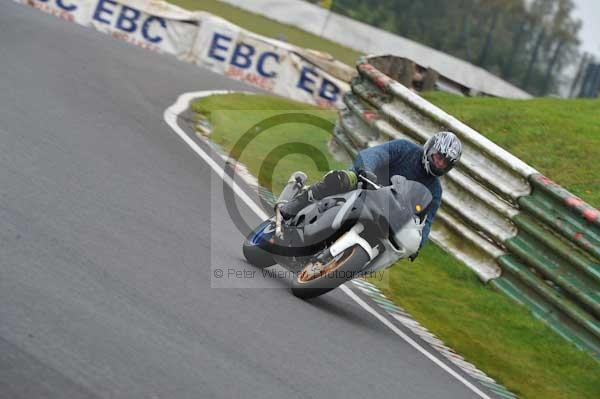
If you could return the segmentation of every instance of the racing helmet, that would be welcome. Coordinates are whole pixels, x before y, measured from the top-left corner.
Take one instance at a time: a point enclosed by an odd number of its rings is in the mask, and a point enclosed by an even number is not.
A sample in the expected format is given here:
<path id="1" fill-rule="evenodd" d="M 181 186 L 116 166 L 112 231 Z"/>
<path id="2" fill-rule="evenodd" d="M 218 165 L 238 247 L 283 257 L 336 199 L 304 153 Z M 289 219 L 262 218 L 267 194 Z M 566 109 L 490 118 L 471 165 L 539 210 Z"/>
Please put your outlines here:
<path id="1" fill-rule="evenodd" d="M 462 152 L 462 143 L 456 135 L 447 131 L 442 131 L 435 134 L 427 140 L 423 147 L 423 156 L 422 160 L 423 166 L 427 173 L 434 176 L 442 176 L 451 170 L 460 159 Z"/>

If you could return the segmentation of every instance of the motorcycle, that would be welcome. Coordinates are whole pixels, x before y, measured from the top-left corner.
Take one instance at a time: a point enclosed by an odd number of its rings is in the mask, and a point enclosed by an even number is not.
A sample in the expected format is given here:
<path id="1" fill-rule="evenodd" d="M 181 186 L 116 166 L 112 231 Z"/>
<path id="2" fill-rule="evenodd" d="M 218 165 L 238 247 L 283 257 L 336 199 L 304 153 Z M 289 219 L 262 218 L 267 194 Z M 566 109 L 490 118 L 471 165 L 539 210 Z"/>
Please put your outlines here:
<path id="1" fill-rule="evenodd" d="M 332 290 L 352 279 L 365 276 L 386 268 L 400 259 L 407 258 L 418 251 L 425 220 L 423 216 L 432 199 L 430 191 L 423 184 L 398 176 L 391 177 L 391 186 L 380 186 L 364 176 L 359 176 L 361 187 L 349 192 L 330 196 L 309 204 L 289 220 L 284 220 L 278 206 L 296 197 L 305 186 L 307 176 L 302 172 L 294 172 L 279 197 L 275 207 L 275 215 L 262 223 L 248 235 L 243 245 L 243 253 L 247 260 L 256 267 L 263 268 L 279 264 L 293 273 L 291 292 L 296 296 L 305 299 L 316 297 Z"/>

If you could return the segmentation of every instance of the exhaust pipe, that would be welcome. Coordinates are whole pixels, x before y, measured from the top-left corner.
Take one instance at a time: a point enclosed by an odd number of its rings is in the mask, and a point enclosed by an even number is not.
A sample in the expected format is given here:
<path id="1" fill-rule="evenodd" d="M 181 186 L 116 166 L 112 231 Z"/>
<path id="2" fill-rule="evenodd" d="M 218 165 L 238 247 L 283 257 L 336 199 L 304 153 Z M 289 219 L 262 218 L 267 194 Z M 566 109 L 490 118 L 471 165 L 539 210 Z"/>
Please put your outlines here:
<path id="1" fill-rule="evenodd" d="M 307 179 L 307 175 L 304 172 L 298 171 L 292 174 L 289 179 L 286 185 L 279 196 L 276 204 L 276 208 L 281 204 L 285 203 L 292 199 L 304 186 Z"/>
<path id="2" fill-rule="evenodd" d="M 279 210 L 280 205 L 286 203 L 296 196 L 298 193 L 304 186 L 307 179 L 307 175 L 301 171 L 297 171 L 292 174 L 289 179 L 286 185 L 282 191 L 276 203 L 275 208 L 276 226 L 275 230 L 275 234 L 281 239 L 283 239 L 283 232 L 281 228 L 282 218 L 281 212 Z"/>

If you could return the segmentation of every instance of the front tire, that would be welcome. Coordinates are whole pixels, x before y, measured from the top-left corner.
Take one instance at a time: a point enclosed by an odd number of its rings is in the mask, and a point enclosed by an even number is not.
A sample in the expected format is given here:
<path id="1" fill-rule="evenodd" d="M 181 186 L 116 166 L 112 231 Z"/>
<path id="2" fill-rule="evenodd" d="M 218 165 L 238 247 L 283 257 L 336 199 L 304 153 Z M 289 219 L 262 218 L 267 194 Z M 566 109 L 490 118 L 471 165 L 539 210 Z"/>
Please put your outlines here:
<path id="1" fill-rule="evenodd" d="M 363 269 L 370 259 L 366 251 L 358 245 L 354 245 L 324 265 L 321 272 L 315 274 L 311 269 L 315 265 L 311 262 L 300 272 L 294 276 L 291 289 L 293 295 L 302 299 L 310 299 L 324 294 L 334 289 L 357 276 L 357 273 Z"/>
<path id="2" fill-rule="evenodd" d="M 243 253 L 248 262 L 257 267 L 264 268 L 274 265 L 276 263 L 268 249 L 269 241 L 274 235 L 274 222 L 271 220 L 267 220 L 259 225 L 256 229 L 249 234 L 243 244 Z"/>

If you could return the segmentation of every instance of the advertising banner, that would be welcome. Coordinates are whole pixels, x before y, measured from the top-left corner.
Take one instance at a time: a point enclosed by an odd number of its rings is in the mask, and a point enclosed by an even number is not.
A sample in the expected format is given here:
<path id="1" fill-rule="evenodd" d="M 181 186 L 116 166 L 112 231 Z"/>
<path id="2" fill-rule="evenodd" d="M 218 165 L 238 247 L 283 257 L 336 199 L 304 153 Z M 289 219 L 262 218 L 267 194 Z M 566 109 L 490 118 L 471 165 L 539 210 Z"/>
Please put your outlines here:
<path id="1" fill-rule="evenodd" d="M 96 0 L 90 20 L 90 25 L 97 30 L 140 47 L 159 52 L 174 54 L 179 58 L 186 59 L 189 55 L 198 30 L 197 24 L 192 21 L 188 23 L 168 18 L 157 13 L 151 14 L 141 9 L 133 7 L 131 2 L 123 1 L 117 2 L 113 0 Z"/>
<path id="2" fill-rule="evenodd" d="M 205 67 L 215 72 L 246 83 L 266 91 L 296 100 L 324 106 L 342 105 L 342 93 L 350 89 L 348 83 L 334 77 L 310 60 L 317 53 L 312 53 L 310 57 L 302 57 L 306 50 L 286 43 L 249 32 L 223 19 L 204 12 L 191 12 L 162 1 L 122 0 L 18 0 L 17 2 L 27 5 L 66 20 L 90 27 L 124 41 L 153 51 L 172 54 L 182 60 Z"/>
<path id="3" fill-rule="evenodd" d="M 222 74 L 285 97 L 322 106 L 342 105 L 341 95 L 350 88 L 347 83 L 333 77 L 303 57 L 298 49 L 291 45 L 257 35 L 246 31 L 217 17 L 210 17 L 203 20 L 195 46 L 196 63 Z"/>
<path id="4" fill-rule="evenodd" d="M 44 12 L 55 16 L 67 21 L 78 23 L 78 24 L 88 26 L 91 18 L 91 10 L 95 1 L 69 0 L 16 0 L 17 3 L 24 4 Z"/>

